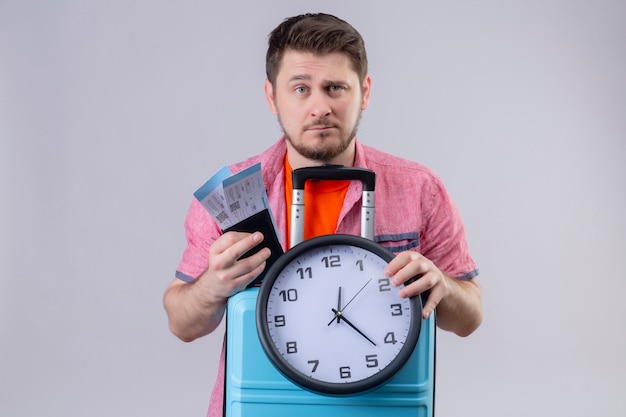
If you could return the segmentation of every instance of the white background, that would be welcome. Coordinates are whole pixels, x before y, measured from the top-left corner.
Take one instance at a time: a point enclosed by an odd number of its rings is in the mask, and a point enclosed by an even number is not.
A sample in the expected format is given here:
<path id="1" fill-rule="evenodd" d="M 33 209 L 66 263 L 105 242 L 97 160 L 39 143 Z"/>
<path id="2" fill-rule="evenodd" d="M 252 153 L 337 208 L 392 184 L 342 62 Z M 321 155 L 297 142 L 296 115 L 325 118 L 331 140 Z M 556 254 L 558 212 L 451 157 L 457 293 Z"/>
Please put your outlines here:
<path id="1" fill-rule="evenodd" d="M 274 143 L 281 133 L 262 96 L 267 35 L 283 18 L 308 11 L 330 11 L 351 22 L 365 37 L 373 82 L 372 103 L 362 118 L 360 141 L 429 165 L 443 178 L 464 217 L 473 256 L 480 266 L 485 318 L 482 328 L 466 340 L 439 331 L 436 406 L 438 416 L 622 416 L 626 414 L 624 265 L 626 245 L 626 2 L 617 0 L 441 1 L 317 1 L 311 10 L 311 1 L 69 1 L 0 0 L 0 416 L 204 416 L 213 383 L 222 336 L 221 331 L 187 345 L 169 334 L 161 299 L 185 247 L 183 220 L 194 190 L 221 166 L 255 154 Z"/>

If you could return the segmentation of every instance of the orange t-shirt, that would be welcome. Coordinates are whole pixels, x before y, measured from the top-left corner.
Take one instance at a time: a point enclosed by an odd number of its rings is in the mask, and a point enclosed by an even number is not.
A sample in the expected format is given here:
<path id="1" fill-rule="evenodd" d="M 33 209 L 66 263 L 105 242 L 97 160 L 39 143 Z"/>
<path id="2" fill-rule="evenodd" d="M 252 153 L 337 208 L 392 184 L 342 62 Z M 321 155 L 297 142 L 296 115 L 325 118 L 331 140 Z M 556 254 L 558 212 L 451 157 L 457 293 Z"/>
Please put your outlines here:
<path id="1" fill-rule="evenodd" d="M 335 233 L 344 199 L 348 189 L 350 182 L 349 180 L 310 180 L 305 183 L 304 198 L 305 203 L 304 222 L 304 240 L 317 236 Z M 291 246 L 289 241 L 291 224 L 290 223 L 291 215 L 292 193 L 293 188 L 292 179 L 292 169 L 286 156 L 285 159 L 285 185 L 287 216 L 287 233 L 288 245 Z"/>

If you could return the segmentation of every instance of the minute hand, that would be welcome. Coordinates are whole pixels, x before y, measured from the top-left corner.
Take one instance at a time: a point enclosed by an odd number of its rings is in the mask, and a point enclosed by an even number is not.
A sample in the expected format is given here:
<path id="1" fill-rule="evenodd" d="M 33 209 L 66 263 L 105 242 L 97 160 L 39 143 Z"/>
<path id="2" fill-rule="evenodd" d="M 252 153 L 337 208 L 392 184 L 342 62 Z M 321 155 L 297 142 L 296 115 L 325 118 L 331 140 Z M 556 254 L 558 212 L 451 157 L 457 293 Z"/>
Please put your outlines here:
<path id="1" fill-rule="evenodd" d="M 340 318 L 353 329 L 375 346 L 377 344 L 368 337 L 360 330 L 345 317 L 341 311 L 338 311 L 333 308 L 332 311 L 336 315 L 338 319 Z"/>

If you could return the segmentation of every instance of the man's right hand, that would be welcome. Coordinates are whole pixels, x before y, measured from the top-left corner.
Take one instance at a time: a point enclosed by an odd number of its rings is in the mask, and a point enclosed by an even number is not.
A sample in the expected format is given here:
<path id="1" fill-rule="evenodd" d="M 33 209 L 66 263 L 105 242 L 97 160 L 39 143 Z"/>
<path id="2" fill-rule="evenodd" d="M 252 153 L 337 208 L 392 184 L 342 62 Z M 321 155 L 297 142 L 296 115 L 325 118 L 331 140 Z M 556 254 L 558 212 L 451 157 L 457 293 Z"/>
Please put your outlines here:
<path id="1" fill-rule="evenodd" d="M 270 254 L 269 248 L 263 248 L 251 256 L 240 260 L 241 256 L 256 246 L 262 243 L 263 239 L 262 233 L 227 232 L 214 241 L 209 250 L 209 266 L 195 281 L 188 283 L 176 278 L 172 282 L 166 291 L 164 298 L 164 305 L 168 315 L 170 330 L 183 341 L 190 341 L 210 333 L 217 328 L 223 317 L 229 297 L 242 290 L 259 275 L 263 272 Z"/>
<path id="2" fill-rule="evenodd" d="M 211 302 L 226 302 L 229 297 L 242 290 L 259 275 L 264 271 L 266 261 L 271 255 L 269 248 L 264 248 L 250 256 L 240 260 L 241 256 L 262 242 L 264 238 L 261 232 L 250 233 L 240 232 L 228 232 L 221 236 L 211 245 L 208 268 L 198 279 L 197 285 L 202 287 L 202 292 L 211 298 Z"/>

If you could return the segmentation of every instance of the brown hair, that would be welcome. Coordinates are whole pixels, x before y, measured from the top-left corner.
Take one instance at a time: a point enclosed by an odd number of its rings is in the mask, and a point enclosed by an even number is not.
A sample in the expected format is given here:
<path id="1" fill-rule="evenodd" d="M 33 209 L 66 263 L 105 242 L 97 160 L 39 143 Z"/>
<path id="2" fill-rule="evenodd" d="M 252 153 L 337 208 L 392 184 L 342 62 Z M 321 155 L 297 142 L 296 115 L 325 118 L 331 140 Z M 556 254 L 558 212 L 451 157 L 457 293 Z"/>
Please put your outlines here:
<path id="1" fill-rule="evenodd" d="M 318 55 L 323 55 L 335 52 L 345 53 L 349 58 L 355 71 L 362 83 L 367 73 L 367 57 L 364 42 L 359 32 L 346 22 L 334 16 L 322 13 L 312 14 L 308 13 L 286 19 L 270 33 L 266 58 L 266 72 L 267 78 L 274 87 L 285 50 L 293 50 L 303 52 L 308 52 Z"/>

